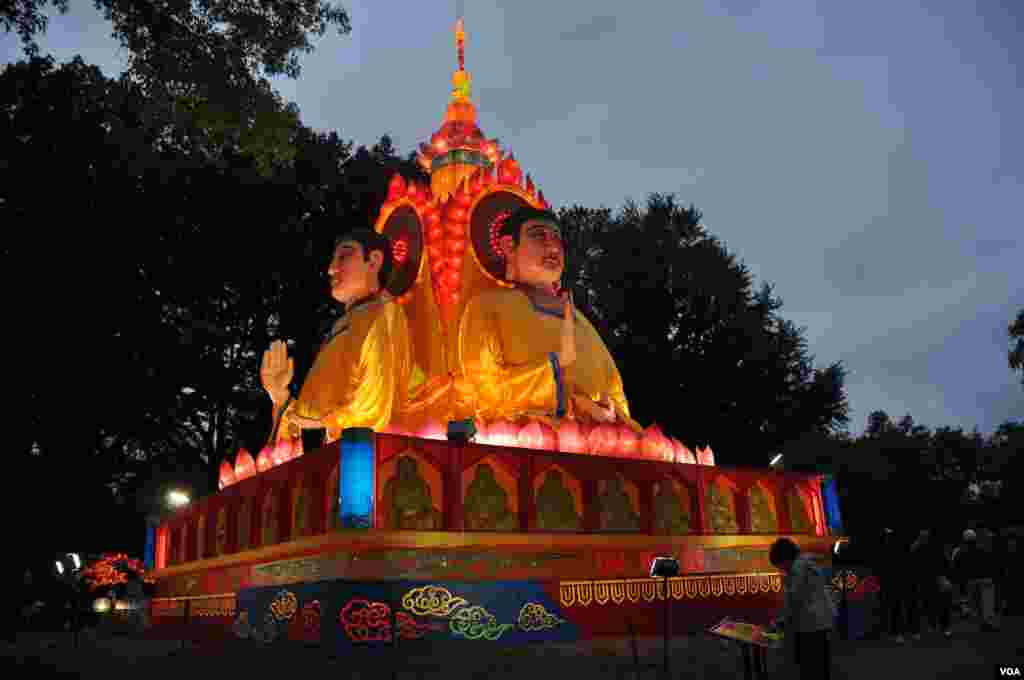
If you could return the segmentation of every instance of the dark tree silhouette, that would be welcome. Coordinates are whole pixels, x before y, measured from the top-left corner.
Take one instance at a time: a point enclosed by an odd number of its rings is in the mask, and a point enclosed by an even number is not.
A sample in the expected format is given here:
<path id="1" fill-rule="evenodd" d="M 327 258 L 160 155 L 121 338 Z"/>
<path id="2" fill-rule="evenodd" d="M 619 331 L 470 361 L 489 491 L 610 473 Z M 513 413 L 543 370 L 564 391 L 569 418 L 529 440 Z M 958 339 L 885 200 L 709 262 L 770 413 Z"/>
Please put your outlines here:
<path id="1" fill-rule="evenodd" d="M 619 214 L 577 207 L 563 211 L 571 285 L 582 310 L 594 319 L 622 369 L 631 406 L 640 421 L 657 421 L 662 428 L 692 445 L 712 444 L 721 461 L 765 466 L 779 446 L 810 431 L 830 432 L 845 423 L 847 409 L 841 364 L 815 370 L 801 331 L 776 313 L 782 305 L 767 285 L 754 293 L 747 269 L 701 226 L 697 209 L 680 207 L 672 196 L 652 194 L 643 209 L 631 202 Z"/>

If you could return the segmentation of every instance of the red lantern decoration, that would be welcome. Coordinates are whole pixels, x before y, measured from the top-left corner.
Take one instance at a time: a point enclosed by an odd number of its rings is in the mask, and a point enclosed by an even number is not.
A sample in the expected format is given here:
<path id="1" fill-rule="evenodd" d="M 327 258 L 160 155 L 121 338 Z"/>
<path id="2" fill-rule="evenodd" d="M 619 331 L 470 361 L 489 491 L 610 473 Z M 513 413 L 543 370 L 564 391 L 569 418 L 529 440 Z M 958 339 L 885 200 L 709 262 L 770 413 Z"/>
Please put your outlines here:
<path id="1" fill-rule="evenodd" d="M 673 438 L 671 440 L 674 454 L 675 462 L 681 464 L 694 464 L 695 462 L 693 455 L 680 440 Z"/>
<path id="2" fill-rule="evenodd" d="M 666 460 L 666 439 L 660 429 L 655 423 L 644 430 L 642 449 L 642 457 L 649 460 L 655 460 L 662 461 Z"/>
<path id="3" fill-rule="evenodd" d="M 557 435 L 558 450 L 562 452 L 571 453 L 583 453 L 587 451 L 587 441 L 579 423 L 575 421 L 567 419 L 563 419 L 559 424 Z"/>
<path id="4" fill-rule="evenodd" d="M 604 423 L 596 425 L 592 428 L 587 436 L 588 447 L 591 453 L 595 455 L 611 456 L 617 454 L 618 440 L 618 430 L 616 426 L 611 424 Z"/>
<path id="5" fill-rule="evenodd" d="M 522 448 L 533 449 L 540 449 L 542 444 L 543 435 L 541 431 L 539 423 L 533 421 L 521 427 L 517 435 L 517 445 Z"/>
<path id="6" fill-rule="evenodd" d="M 225 458 L 220 467 L 219 474 L 218 487 L 221 490 L 235 483 L 236 479 L 234 470 Z"/>
<path id="7" fill-rule="evenodd" d="M 514 447 L 519 445 L 519 428 L 513 423 L 503 420 L 501 421 L 496 421 L 488 425 L 487 430 L 489 443 L 496 446 L 501 446 Z"/>
<path id="8" fill-rule="evenodd" d="M 617 451 L 618 455 L 624 458 L 638 458 L 641 444 L 641 435 L 628 426 L 624 424 L 617 425 L 618 433 L 618 440 Z"/>
<path id="9" fill-rule="evenodd" d="M 256 459 L 255 466 L 258 471 L 262 473 L 268 470 L 274 466 L 272 455 L 273 447 L 269 445 L 261 450 Z"/>
<path id="10" fill-rule="evenodd" d="M 545 451 L 550 451 L 557 450 L 557 434 L 554 429 L 545 423 L 537 421 L 533 421 L 519 429 L 517 436 L 517 443 L 519 447 Z"/>
<path id="11" fill-rule="evenodd" d="M 714 466 L 714 455 L 709 445 L 702 449 L 698 449 L 697 454 L 697 460 L 700 465 Z"/>
<path id="12" fill-rule="evenodd" d="M 439 421 L 431 420 L 426 423 L 417 431 L 416 436 L 423 439 L 439 440 L 443 441 L 447 439 L 447 430 Z"/>
<path id="13" fill-rule="evenodd" d="M 235 479 L 236 483 L 250 477 L 254 476 L 257 472 L 257 466 L 249 452 L 245 448 L 241 448 L 236 456 L 235 465 Z"/>
<path id="14" fill-rule="evenodd" d="M 291 449 L 290 441 L 286 439 L 280 439 L 270 450 L 269 454 L 271 465 L 276 466 L 282 465 L 290 459 Z"/>
<path id="15" fill-rule="evenodd" d="M 304 455 L 304 448 L 301 436 L 292 440 L 291 455 L 291 459 L 295 459 L 300 457 Z"/>

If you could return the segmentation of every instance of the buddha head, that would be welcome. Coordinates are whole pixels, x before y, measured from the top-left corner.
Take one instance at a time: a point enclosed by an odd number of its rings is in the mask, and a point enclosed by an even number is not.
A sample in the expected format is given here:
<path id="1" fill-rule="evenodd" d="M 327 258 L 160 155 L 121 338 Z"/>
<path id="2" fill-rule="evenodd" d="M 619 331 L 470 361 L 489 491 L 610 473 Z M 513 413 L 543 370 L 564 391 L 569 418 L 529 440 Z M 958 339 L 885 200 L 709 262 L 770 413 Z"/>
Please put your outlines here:
<path id="1" fill-rule="evenodd" d="M 366 298 L 378 292 L 386 286 L 393 268 L 393 256 L 390 242 L 387 237 L 369 229 L 356 229 L 338 238 L 328 271 L 332 297 L 340 303 L 348 305 Z"/>
<path id="2" fill-rule="evenodd" d="M 498 246 L 506 265 L 506 278 L 510 281 L 541 289 L 556 289 L 563 273 L 565 260 L 560 225 L 556 216 L 551 212 L 523 206 L 514 212 L 504 221 L 499 231 Z"/>

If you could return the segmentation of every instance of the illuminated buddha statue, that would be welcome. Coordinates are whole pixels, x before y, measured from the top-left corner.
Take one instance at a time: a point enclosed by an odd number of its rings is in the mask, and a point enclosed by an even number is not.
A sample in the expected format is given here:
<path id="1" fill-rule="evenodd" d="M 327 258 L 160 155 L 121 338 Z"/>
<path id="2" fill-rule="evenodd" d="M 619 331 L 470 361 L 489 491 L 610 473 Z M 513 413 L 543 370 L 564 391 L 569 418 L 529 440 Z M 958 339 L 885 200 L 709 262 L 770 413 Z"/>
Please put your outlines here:
<path id="1" fill-rule="evenodd" d="M 474 417 L 483 421 L 537 419 L 554 425 L 561 417 L 603 423 L 624 423 L 639 431 L 640 427 L 630 417 L 621 377 L 614 361 L 596 330 L 575 308 L 567 292 L 558 292 L 565 259 L 560 226 L 554 213 L 523 206 L 505 218 L 497 232 L 496 244 L 505 263 L 505 279 L 514 286 L 484 290 L 468 302 L 462 315 L 458 333 L 456 389 L 458 414 L 462 417 Z"/>
<path id="2" fill-rule="evenodd" d="M 675 491 L 671 483 L 663 481 L 656 484 L 656 491 L 653 498 L 654 530 L 659 534 L 684 534 L 690 532 L 691 517 L 688 511 L 688 498 L 685 507 L 683 501 Z"/>
<path id="3" fill-rule="evenodd" d="M 303 429 L 326 429 L 328 441 L 338 440 L 343 429 L 354 427 L 382 429 L 403 409 L 407 395 L 411 361 L 410 341 L 405 313 L 383 288 L 392 270 L 392 250 L 388 238 L 369 229 L 358 229 L 338 239 L 329 271 L 332 298 L 347 306 L 345 314 L 337 321 L 324 341 L 307 376 L 297 399 L 290 398 L 289 387 L 293 377 L 293 360 L 288 357 L 285 341 L 274 341 L 264 354 L 261 367 L 261 381 L 274 406 L 274 430 L 277 438 L 297 438 Z"/>
<path id="4" fill-rule="evenodd" d="M 562 530 L 577 531 L 582 528 L 582 521 L 576 510 L 576 505 L 570 491 L 564 486 L 561 472 L 555 469 L 547 471 L 543 482 L 537 490 L 535 503 L 537 527 L 543 530 Z"/>
<path id="5" fill-rule="evenodd" d="M 518 519 L 510 510 L 507 491 L 496 481 L 493 468 L 485 463 L 476 468 L 475 476 L 468 488 L 464 502 L 464 513 L 466 530 L 490 530 L 511 531 L 518 527 Z"/>
<path id="6" fill-rule="evenodd" d="M 430 487 L 419 471 L 417 461 L 410 456 L 402 456 L 398 459 L 396 473 L 385 485 L 383 494 L 389 513 L 390 527 L 396 529 L 409 529 L 432 530 L 441 528 L 441 513 L 434 507 Z"/>
<path id="7" fill-rule="evenodd" d="M 640 529 L 639 515 L 634 511 L 632 501 L 624 489 L 622 479 L 617 476 L 605 481 L 605 489 L 599 496 L 598 501 L 601 513 L 601 528 L 608 530 L 636 530 Z"/>

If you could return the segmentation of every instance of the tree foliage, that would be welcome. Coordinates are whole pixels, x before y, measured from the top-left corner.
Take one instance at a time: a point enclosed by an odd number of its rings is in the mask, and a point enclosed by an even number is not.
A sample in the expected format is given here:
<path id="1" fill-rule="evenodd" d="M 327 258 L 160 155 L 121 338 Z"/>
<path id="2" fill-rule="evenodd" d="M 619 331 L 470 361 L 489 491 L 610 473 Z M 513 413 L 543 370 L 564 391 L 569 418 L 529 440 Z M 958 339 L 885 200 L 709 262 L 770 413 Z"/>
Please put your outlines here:
<path id="1" fill-rule="evenodd" d="M 1008 352 L 1008 360 L 1010 368 L 1021 371 L 1022 375 L 1022 384 L 1024 384 L 1024 308 L 1018 314 L 1014 322 L 1009 325 L 1008 332 L 1011 346 Z"/>
<path id="2" fill-rule="evenodd" d="M 113 35 L 129 53 L 128 79 L 145 93 L 144 115 L 155 120 L 170 121 L 180 130 L 187 131 L 192 143 L 209 145 L 211 158 L 217 155 L 215 150 L 225 146 L 250 154 L 262 174 L 269 175 L 274 164 L 291 160 L 295 152 L 293 138 L 300 126 L 297 107 L 284 104 L 271 87 L 266 76 L 300 76 L 299 54 L 312 52 L 312 37 L 321 36 L 333 25 L 341 36 L 350 32 L 351 26 L 346 11 L 321 0 L 270 2 L 207 0 L 94 0 L 94 5 L 111 22 Z M 17 31 L 29 57 L 39 56 L 36 38 L 46 30 L 48 22 L 44 13 L 49 3 L 65 14 L 69 6 L 68 0 L 16 0 L 0 4 L 0 21 L 7 32 Z"/>

